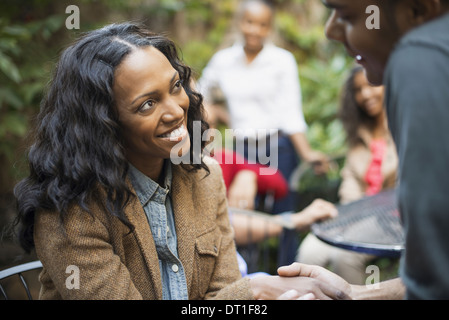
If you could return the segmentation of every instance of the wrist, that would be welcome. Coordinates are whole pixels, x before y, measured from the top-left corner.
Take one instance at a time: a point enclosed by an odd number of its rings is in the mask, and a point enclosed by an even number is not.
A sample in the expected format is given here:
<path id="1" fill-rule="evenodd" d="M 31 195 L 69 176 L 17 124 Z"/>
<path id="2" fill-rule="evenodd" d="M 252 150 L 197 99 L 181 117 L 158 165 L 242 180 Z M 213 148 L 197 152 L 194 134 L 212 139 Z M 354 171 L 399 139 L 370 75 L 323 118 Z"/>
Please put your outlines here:
<path id="1" fill-rule="evenodd" d="M 405 293 L 405 288 L 401 282 L 400 278 L 384 281 L 376 284 L 364 285 L 351 285 L 351 297 L 355 300 L 382 300 L 386 299 L 391 300 L 399 300 L 404 299 Z"/>
<path id="2" fill-rule="evenodd" d="M 369 300 L 373 298 L 370 298 L 370 294 L 372 294 L 367 288 L 366 286 L 362 285 L 350 285 L 351 287 L 351 298 L 354 300 Z"/>
<path id="3" fill-rule="evenodd" d="M 262 279 L 266 277 L 257 277 L 249 279 L 249 282 L 251 290 L 255 299 L 256 300 L 260 300 L 263 294 L 263 286 L 261 282 Z"/>
<path id="4" fill-rule="evenodd" d="M 310 226 L 310 219 L 308 219 L 308 217 L 300 212 L 300 213 L 293 214 L 292 213 L 290 218 L 292 223 L 295 227 L 296 230 L 299 230 L 304 229 L 309 226 Z"/>

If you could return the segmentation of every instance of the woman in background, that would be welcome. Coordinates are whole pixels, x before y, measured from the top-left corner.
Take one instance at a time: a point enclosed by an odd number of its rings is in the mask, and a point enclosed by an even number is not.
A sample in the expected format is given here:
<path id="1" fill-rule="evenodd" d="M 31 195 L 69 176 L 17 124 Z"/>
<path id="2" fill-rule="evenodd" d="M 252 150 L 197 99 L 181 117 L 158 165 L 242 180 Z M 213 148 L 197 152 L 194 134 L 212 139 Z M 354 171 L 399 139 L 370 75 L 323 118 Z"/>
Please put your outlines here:
<path id="1" fill-rule="evenodd" d="M 398 162 L 395 146 L 387 126 L 386 114 L 383 106 L 384 96 L 384 89 L 381 85 L 376 87 L 370 85 L 361 67 L 356 67 L 352 71 L 347 81 L 343 92 L 339 116 L 346 132 L 349 148 L 344 166 L 341 172 L 342 181 L 339 191 L 340 202 L 344 204 L 357 200 L 365 196 L 372 195 L 395 186 Z M 318 239 L 310 233 L 304 240 L 299 248 L 297 260 L 304 263 L 329 267 L 336 273 L 352 284 L 365 284 L 366 275 L 365 271 L 367 262 L 373 259 L 372 255 L 357 253 L 328 245 Z"/>

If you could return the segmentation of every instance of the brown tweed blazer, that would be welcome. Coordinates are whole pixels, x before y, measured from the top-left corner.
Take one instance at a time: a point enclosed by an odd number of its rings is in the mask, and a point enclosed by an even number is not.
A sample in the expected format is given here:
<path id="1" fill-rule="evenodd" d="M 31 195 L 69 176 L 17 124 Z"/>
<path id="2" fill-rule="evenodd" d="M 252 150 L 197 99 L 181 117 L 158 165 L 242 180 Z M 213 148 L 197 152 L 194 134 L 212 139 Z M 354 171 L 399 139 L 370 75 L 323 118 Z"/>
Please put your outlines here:
<path id="1" fill-rule="evenodd" d="M 39 212 L 36 216 L 34 235 L 37 255 L 44 267 L 39 277 L 41 284 L 40 299 L 162 299 L 162 287 L 158 259 L 149 223 L 136 195 L 126 209 L 126 216 L 136 229 L 131 234 L 124 224 L 97 205 L 91 206 L 92 216 L 75 205 L 70 211 L 68 216 L 61 225 L 58 213 L 47 211 Z M 204 178 L 205 172 L 190 173 L 178 166 L 173 165 L 172 195 L 179 255 L 185 270 L 189 295 L 189 299 L 253 299 L 248 280 L 240 275 L 233 236 L 228 217 L 226 195 L 220 167 L 214 160 L 208 158 L 207 163 L 211 171 L 210 175 Z M 77 273 L 79 277 L 79 288 L 73 287 Z M 80 272 L 73 271 L 74 267 Z"/>

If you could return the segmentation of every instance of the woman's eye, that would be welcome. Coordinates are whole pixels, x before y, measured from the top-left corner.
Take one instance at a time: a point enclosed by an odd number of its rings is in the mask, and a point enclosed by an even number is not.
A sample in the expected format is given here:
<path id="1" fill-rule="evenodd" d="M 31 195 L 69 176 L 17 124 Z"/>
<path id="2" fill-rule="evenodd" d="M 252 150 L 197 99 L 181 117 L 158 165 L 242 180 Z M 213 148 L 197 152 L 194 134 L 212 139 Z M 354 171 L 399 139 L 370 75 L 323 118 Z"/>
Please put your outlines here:
<path id="1" fill-rule="evenodd" d="M 148 111 L 154 107 L 154 101 L 150 100 L 147 101 L 143 104 L 142 105 L 139 109 L 139 110 L 137 111 L 142 112 Z"/>
<path id="2" fill-rule="evenodd" d="M 176 89 L 180 89 L 182 86 L 182 84 L 180 80 L 178 80 L 174 85 L 174 86 Z"/>

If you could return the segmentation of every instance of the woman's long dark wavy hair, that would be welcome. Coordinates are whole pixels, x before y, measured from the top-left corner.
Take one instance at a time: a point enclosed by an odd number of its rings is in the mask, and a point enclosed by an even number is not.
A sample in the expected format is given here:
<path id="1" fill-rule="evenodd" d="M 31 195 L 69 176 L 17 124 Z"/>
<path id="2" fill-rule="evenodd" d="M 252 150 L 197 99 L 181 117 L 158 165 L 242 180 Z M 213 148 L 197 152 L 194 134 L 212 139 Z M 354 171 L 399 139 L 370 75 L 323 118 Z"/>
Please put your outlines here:
<path id="1" fill-rule="evenodd" d="M 348 144 L 352 147 L 364 142 L 363 141 L 359 134 L 359 128 L 363 126 L 370 130 L 374 128 L 377 124 L 375 119 L 367 114 L 358 104 L 355 97 L 356 93 L 355 91 L 354 80 L 355 76 L 361 72 L 364 72 L 362 66 L 357 66 L 352 69 L 343 89 L 341 99 L 340 108 L 338 114 L 338 116 L 342 123 L 345 131 Z"/>
<path id="2" fill-rule="evenodd" d="M 128 162 L 125 156 L 122 135 L 114 100 L 113 87 L 115 70 L 127 55 L 137 48 L 151 46 L 161 51 L 179 73 L 184 88 L 190 100 L 190 106 L 188 112 L 188 129 L 191 140 L 193 136 L 193 121 L 200 121 L 202 133 L 209 128 L 205 121 L 201 95 L 191 88 L 191 69 L 180 61 L 175 43 L 163 36 L 153 33 L 139 25 L 131 23 L 109 25 L 86 34 L 63 52 L 57 65 L 46 96 L 42 102 L 32 137 L 33 142 L 29 150 L 29 176 L 18 183 L 13 191 L 17 200 L 18 214 L 14 224 L 19 227 L 18 236 L 21 246 L 28 252 L 34 248 L 33 233 L 35 214 L 40 210 L 54 210 L 59 212 L 62 221 L 72 204 L 77 204 L 84 210 L 89 211 L 89 203 L 98 199 L 95 195 L 99 186 L 106 193 L 105 206 L 110 213 L 132 228 L 122 212 L 133 195 L 127 185 Z M 207 166 L 202 162 L 183 167 L 189 170 L 197 170 L 204 169 L 209 173 Z M 191 141 L 190 157 L 193 157 L 193 142 Z M 205 143 L 201 141 L 202 149 Z"/>

